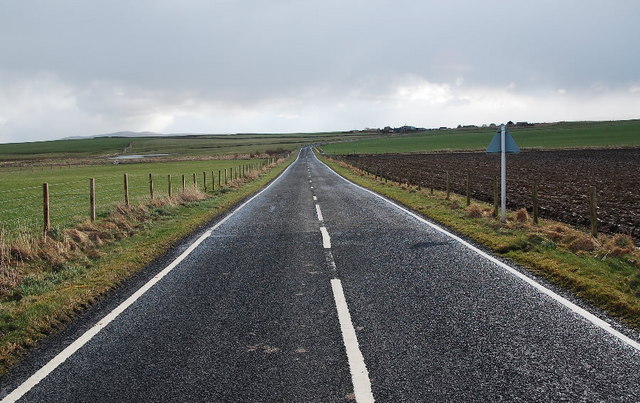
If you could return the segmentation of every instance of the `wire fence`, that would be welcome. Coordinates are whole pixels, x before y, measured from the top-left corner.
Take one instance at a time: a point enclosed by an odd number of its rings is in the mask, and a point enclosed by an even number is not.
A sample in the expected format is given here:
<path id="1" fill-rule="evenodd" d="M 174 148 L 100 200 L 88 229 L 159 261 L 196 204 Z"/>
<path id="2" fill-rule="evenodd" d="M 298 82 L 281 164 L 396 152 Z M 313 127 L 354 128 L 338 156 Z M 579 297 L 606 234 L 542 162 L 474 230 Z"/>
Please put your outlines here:
<path id="1" fill-rule="evenodd" d="M 52 228 L 67 228 L 83 220 L 99 218 L 107 215 L 119 204 L 139 204 L 154 198 L 163 198 L 176 195 L 190 187 L 211 193 L 228 186 L 232 180 L 244 177 L 251 171 L 261 169 L 277 161 L 275 157 L 266 159 L 215 170 L 188 173 L 168 174 L 129 174 L 105 175 L 69 181 L 52 183 L 43 183 L 42 185 L 0 190 L 0 226 L 1 234 L 4 239 L 12 239 L 22 235 L 31 235 Z"/>
<path id="2" fill-rule="evenodd" d="M 551 177 L 541 172 L 543 167 L 533 170 L 520 169 L 515 163 L 508 175 L 507 208 L 513 210 L 525 208 L 529 213 L 583 227 L 590 228 L 592 233 L 601 232 L 627 234 L 640 241 L 640 194 L 638 188 L 620 183 L 619 176 L 614 179 L 607 173 L 601 174 L 597 171 L 591 171 L 590 175 L 570 173 L 563 175 L 557 174 Z M 448 161 L 443 158 L 431 161 L 410 156 L 372 156 L 349 156 L 335 157 L 369 174 L 381 179 L 418 187 L 422 189 L 444 191 L 493 204 L 497 203 L 499 188 L 499 171 L 465 164 L 472 161 L 464 159 Z"/>

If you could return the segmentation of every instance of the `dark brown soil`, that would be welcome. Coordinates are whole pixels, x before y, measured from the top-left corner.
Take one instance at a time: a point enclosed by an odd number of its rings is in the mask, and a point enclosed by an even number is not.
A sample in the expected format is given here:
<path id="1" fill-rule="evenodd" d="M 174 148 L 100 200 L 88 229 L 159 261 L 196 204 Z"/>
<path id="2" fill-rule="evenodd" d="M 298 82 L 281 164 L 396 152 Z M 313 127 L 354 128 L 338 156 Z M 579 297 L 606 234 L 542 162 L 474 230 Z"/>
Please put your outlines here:
<path id="1" fill-rule="evenodd" d="M 534 151 L 507 155 L 507 202 L 510 209 L 526 208 L 530 213 L 532 209 L 532 185 L 537 182 L 539 187 L 540 216 L 586 227 L 590 225 L 589 214 L 589 187 L 595 185 L 597 192 L 599 227 L 602 232 L 628 234 L 640 240 L 640 149 L 631 149 L 583 150 Z M 376 174 L 381 174 L 392 180 L 430 187 L 433 180 L 436 189 L 445 190 L 446 172 L 449 171 L 452 192 L 466 195 L 466 174 L 470 175 L 473 198 L 493 203 L 493 184 L 500 173 L 500 154 L 473 153 L 442 153 L 401 155 L 397 154 L 377 155 L 350 155 L 343 157 L 346 161 Z"/>

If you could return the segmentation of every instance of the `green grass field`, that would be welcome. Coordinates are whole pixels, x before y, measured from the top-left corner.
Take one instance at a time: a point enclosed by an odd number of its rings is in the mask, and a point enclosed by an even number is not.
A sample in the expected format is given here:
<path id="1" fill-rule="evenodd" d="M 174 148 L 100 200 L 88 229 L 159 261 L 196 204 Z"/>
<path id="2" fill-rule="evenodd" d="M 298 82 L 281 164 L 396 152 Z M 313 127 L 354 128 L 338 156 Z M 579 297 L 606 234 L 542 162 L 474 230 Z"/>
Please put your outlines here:
<path id="1" fill-rule="evenodd" d="M 218 187 L 218 171 L 222 171 L 221 177 L 224 183 L 224 169 L 230 173 L 232 168 L 247 164 L 257 163 L 265 160 L 208 160 L 206 161 L 188 161 L 124 164 L 115 165 L 111 164 L 83 166 L 26 167 L 21 170 L 0 170 L 0 224 L 8 232 L 41 230 L 43 224 L 42 183 L 49 183 L 51 222 L 52 226 L 66 226 L 89 214 L 89 178 L 96 178 L 96 205 L 98 214 L 104 214 L 117 203 L 124 201 L 124 173 L 129 175 L 130 200 L 134 202 L 140 199 L 150 197 L 148 173 L 152 173 L 154 180 L 154 194 L 160 197 L 168 194 L 168 175 L 172 175 L 172 186 L 174 193 L 182 189 L 182 175 L 185 175 L 187 184 L 193 184 L 193 173 L 196 173 L 198 186 L 203 188 L 203 172 L 207 173 L 208 189 L 211 189 L 211 178 L 212 172 Z"/>
<path id="2" fill-rule="evenodd" d="M 305 145 L 320 142 L 327 142 L 338 141 L 351 138 L 365 138 L 367 134 L 355 133 L 330 133 L 288 134 L 253 134 L 156 137 L 126 138 L 104 138 L 69 140 L 62 140 L 22 143 L 0 144 L 0 161 L 46 159 L 44 160 L 63 159 L 91 158 L 104 159 L 109 156 L 124 154 L 137 154 L 166 153 L 176 157 L 246 154 L 259 153 L 269 150 L 285 149 L 290 151 Z"/>
<path id="3" fill-rule="evenodd" d="M 640 146 L 640 120 L 629 120 L 612 122 L 572 122 L 549 124 L 542 124 L 531 127 L 514 127 L 509 129 L 515 140 L 522 149 L 532 149 L 604 147 Z M 381 138 L 330 144 L 322 147 L 323 151 L 329 154 L 351 154 L 400 153 L 447 150 L 485 150 L 496 130 L 487 128 L 477 129 L 458 129 L 431 131 L 410 135 L 399 135 Z"/>

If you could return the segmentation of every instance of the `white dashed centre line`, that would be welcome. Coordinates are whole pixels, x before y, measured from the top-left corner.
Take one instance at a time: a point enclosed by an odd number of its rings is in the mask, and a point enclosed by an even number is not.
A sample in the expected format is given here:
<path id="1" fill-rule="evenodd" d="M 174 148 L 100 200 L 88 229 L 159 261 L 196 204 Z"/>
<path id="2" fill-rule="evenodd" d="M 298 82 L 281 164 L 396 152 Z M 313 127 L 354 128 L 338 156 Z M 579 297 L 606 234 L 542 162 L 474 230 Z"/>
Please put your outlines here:
<path id="1" fill-rule="evenodd" d="M 321 235 L 322 233 L 323 247 L 326 249 L 330 249 L 331 247 L 331 242 L 330 237 L 327 230 L 323 225 L 321 228 L 320 226 Z"/>
<path id="2" fill-rule="evenodd" d="M 356 403 L 371 403 L 375 401 L 372 392 L 371 383 L 364 359 L 359 347 L 359 345 L 340 279 L 335 278 L 330 281 L 332 289 L 344 344 L 346 352 L 354 390 L 354 395 Z M 331 250 L 331 240 L 327 229 L 322 223 L 320 229 L 327 262 L 331 270 L 335 275 L 337 271 L 336 265 Z M 315 204 L 317 215 L 320 222 L 324 221 L 322 213 L 319 204 Z M 313 198 L 315 202 L 317 198 L 314 194 Z"/>
<path id="3" fill-rule="evenodd" d="M 331 284 L 337 310 L 339 321 L 348 359 L 354 390 L 355 399 L 357 403 L 374 402 L 368 371 L 364 362 L 364 358 L 359 348 L 359 344 L 357 338 L 345 297 L 340 279 L 332 279 Z"/>
<path id="4" fill-rule="evenodd" d="M 316 201 L 317 201 L 317 197 L 315 196 L 313 196 L 313 200 Z"/>

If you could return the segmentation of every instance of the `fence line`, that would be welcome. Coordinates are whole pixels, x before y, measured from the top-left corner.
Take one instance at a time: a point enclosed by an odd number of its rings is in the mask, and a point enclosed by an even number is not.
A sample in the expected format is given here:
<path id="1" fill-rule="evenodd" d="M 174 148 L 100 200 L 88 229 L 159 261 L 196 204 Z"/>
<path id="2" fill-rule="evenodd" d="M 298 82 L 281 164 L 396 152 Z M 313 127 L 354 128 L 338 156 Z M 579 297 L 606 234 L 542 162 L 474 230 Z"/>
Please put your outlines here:
<path id="1" fill-rule="evenodd" d="M 265 158 L 256 163 L 238 165 L 211 171 L 180 173 L 176 175 L 167 174 L 125 174 L 96 176 L 92 178 L 31 186 L 13 189 L 0 190 L 0 229 L 5 238 L 11 238 L 19 233 L 30 232 L 34 233 L 48 230 L 54 227 L 63 227 L 71 225 L 79 219 L 84 218 L 94 219 L 109 212 L 119 203 L 128 204 L 156 198 L 161 198 L 174 195 L 193 186 L 205 192 L 216 193 L 229 185 L 230 180 L 245 177 L 250 170 L 261 170 L 278 160 L 274 158 Z M 12 199 L 8 194 L 17 195 Z"/>
<path id="2" fill-rule="evenodd" d="M 432 195 L 434 189 L 444 192 L 446 200 L 450 199 L 450 194 L 455 193 L 466 198 L 466 205 L 470 204 L 472 198 L 494 204 L 494 214 L 498 214 L 498 207 L 495 203 L 497 198 L 494 176 L 480 173 L 472 175 L 466 172 L 458 172 L 430 169 L 399 173 L 376 168 L 365 162 L 354 162 L 348 159 L 342 160 L 365 173 L 385 181 L 390 180 L 408 186 L 415 186 L 420 190 L 425 187 Z M 543 184 L 509 177 L 509 195 L 518 193 L 530 195 L 524 205 L 518 205 L 508 197 L 508 208 L 512 209 L 523 208 L 532 213 L 534 225 L 539 223 L 540 210 L 545 210 L 540 205 L 540 199 L 544 194 L 545 189 Z M 598 213 L 598 190 L 593 185 L 581 192 L 577 192 L 572 196 L 574 200 L 579 200 L 585 215 L 580 217 L 577 224 L 590 229 L 591 234 L 595 237 L 600 229 L 602 220 Z M 631 235 L 637 238 L 640 234 L 632 231 Z"/>

